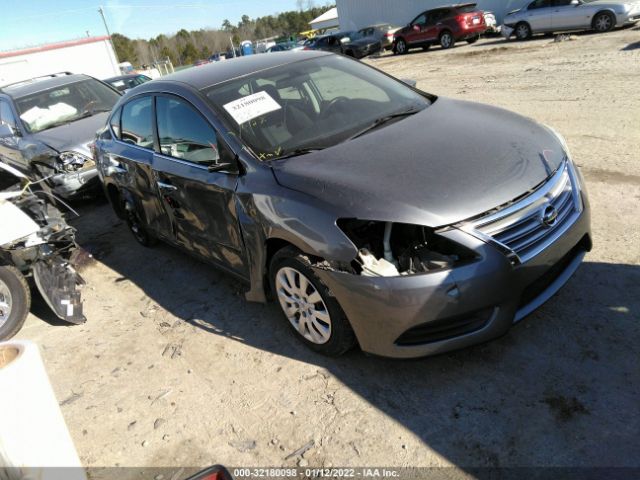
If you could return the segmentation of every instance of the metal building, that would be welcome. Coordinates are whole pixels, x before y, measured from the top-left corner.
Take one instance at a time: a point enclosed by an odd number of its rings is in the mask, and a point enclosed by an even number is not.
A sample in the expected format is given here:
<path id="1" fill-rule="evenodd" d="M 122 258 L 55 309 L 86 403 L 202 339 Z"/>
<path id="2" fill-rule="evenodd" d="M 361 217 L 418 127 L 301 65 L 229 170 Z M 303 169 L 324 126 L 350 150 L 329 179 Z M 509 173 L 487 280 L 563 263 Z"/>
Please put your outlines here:
<path id="1" fill-rule="evenodd" d="M 429 9 L 460 3 L 465 3 L 461 0 L 457 1 L 435 0 L 337 0 L 337 7 L 341 30 L 353 30 L 379 23 L 388 23 L 403 26 L 407 24 L 420 13 Z M 519 8 L 531 2 L 531 0 L 476 0 L 479 9 L 494 12 L 497 22 L 501 24 L 504 17 L 508 12 Z"/>
<path id="2" fill-rule="evenodd" d="M 120 71 L 113 48 L 108 36 L 90 37 L 69 41 L 50 44 L 13 51 L 0 52 L 0 85 L 35 77 L 63 71 L 69 71 L 73 73 L 84 73 L 100 79 L 118 75 Z"/>

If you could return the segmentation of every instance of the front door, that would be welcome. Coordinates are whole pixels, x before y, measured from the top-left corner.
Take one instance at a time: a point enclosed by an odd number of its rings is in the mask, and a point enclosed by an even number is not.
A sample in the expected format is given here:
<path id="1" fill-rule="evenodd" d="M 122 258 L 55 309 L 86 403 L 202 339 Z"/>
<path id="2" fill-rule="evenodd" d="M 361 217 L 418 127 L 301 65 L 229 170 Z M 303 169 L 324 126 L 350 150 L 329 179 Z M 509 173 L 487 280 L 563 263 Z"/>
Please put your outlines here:
<path id="1" fill-rule="evenodd" d="M 425 42 L 426 38 L 427 23 L 428 17 L 428 12 L 426 12 L 421 14 L 412 21 L 410 25 L 410 30 L 406 35 L 406 39 L 408 44 L 413 46 L 421 44 Z"/>
<path id="2" fill-rule="evenodd" d="M 20 134 L 17 128 L 17 123 L 13 112 L 10 105 L 6 100 L 0 99 L 0 124 L 9 126 L 14 135 L 0 137 L 0 161 L 9 165 L 17 169 L 27 176 L 31 173 L 26 163 L 22 158 L 19 146 Z"/>
<path id="3" fill-rule="evenodd" d="M 235 206 L 234 194 L 237 182 L 237 173 L 210 171 L 209 166 L 220 162 L 235 164 L 235 160 L 229 149 L 218 137 L 214 129 L 196 109 L 184 99 L 168 95 L 156 96 L 156 113 L 159 148 L 153 160 L 157 192 L 174 226 L 177 243 L 204 258 L 242 275 L 246 272 L 242 253 L 243 248 Z"/>
<path id="4" fill-rule="evenodd" d="M 582 12 L 586 11 L 580 5 L 572 4 L 572 0 L 553 0 L 554 10 L 552 18 L 552 27 L 554 31 L 569 30 L 589 27 L 590 21 L 588 17 Z"/>
<path id="5" fill-rule="evenodd" d="M 552 0 L 536 0 L 527 6 L 526 20 L 529 24 L 533 33 L 540 32 L 551 31 L 552 27 L 552 18 L 554 11 L 552 4 Z"/>

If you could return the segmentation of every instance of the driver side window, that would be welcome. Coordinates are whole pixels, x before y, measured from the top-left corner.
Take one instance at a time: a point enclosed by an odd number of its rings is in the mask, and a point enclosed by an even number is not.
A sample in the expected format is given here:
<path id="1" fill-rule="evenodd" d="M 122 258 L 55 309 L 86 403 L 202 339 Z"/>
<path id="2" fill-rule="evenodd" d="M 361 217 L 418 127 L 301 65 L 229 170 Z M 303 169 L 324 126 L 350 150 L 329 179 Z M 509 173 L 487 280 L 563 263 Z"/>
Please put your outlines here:
<path id="1" fill-rule="evenodd" d="M 424 13 L 420 15 L 412 22 L 412 25 L 424 25 L 426 22 L 426 14 Z"/>
<path id="2" fill-rule="evenodd" d="M 174 158 L 206 166 L 219 162 L 220 157 L 216 132 L 202 116 L 187 102 L 177 98 L 159 95 L 156 99 L 156 113 L 158 133 L 161 153 Z"/>
<path id="3" fill-rule="evenodd" d="M 5 124 L 15 129 L 16 125 L 15 118 L 8 102 L 0 100 L 0 124 Z"/>

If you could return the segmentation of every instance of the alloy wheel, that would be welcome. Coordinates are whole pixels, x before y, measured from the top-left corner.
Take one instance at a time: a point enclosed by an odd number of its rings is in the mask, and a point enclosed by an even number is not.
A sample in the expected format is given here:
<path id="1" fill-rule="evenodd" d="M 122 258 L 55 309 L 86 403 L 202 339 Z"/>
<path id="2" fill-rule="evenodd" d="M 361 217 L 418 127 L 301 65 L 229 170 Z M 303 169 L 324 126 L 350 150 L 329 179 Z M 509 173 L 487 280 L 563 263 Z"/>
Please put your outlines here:
<path id="1" fill-rule="evenodd" d="M 397 53 L 402 54 L 404 54 L 406 50 L 406 45 L 404 41 L 403 40 L 399 40 L 396 45 L 396 49 Z"/>
<path id="2" fill-rule="evenodd" d="M 449 48 L 452 44 L 453 39 L 450 33 L 444 33 L 441 37 L 441 44 L 442 48 Z"/>
<path id="3" fill-rule="evenodd" d="M 516 37 L 521 40 L 527 39 L 530 35 L 530 31 L 529 27 L 525 24 L 522 24 L 517 27 L 516 32 Z"/>
<path id="4" fill-rule="evenodd" d="M 9 288 L 4 281 L 0 280 L 0 328 L 8 321 L 11 314 L 12 308 L 12 296 Z"/>
<path id="5" fill-rule="evenodd" d="M 607 14 L 601 14 L 596 18 L 595 23 L 595 29 L 599 32 L 605 32 L 611 29 L 612 25 L 612 21 L 610 16 Z"/>
<path id="6" fill-rule="evenodd" d="M 276 291 L 280 305 L 286 317 L 299 334 L 312 343 L 320 345 L 327 343 L 330 339 L 332 331 L 332 324 L 330 314 L 326 305 L 317 289 L 309 279 L 296 269 L 289 267 L 283 267 L 278 270 L 275 280 Z"/>

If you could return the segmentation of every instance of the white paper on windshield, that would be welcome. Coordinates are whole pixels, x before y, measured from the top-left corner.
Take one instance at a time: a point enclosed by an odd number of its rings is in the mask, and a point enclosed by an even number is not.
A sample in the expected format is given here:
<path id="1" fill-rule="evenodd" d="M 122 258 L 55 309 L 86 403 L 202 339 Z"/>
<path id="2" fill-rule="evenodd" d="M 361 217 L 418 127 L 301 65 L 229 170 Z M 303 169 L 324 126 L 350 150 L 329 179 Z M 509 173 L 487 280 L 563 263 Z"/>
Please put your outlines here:
<path id="1" fill-rule="evenodd" d="M 243 97 L 239 99 L 224 105 L 225 110 L 231 115 L 236 122 L 240 125 L 248 121 L 265 114 L 282 108 L 265 90 L 257 93 Z"/>

